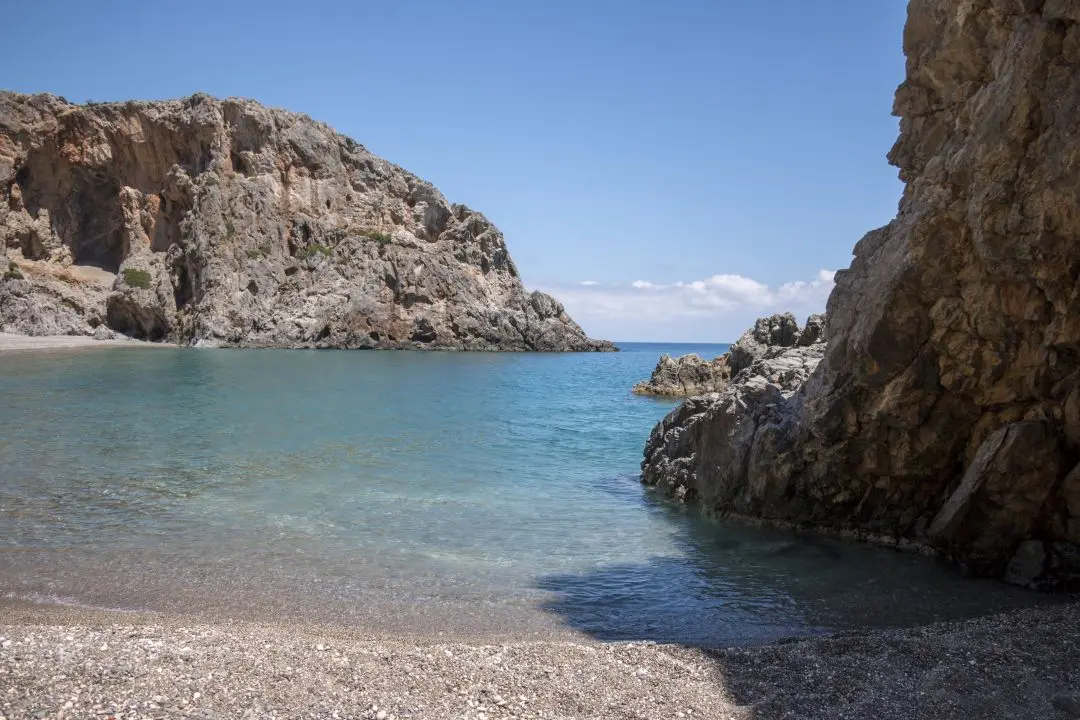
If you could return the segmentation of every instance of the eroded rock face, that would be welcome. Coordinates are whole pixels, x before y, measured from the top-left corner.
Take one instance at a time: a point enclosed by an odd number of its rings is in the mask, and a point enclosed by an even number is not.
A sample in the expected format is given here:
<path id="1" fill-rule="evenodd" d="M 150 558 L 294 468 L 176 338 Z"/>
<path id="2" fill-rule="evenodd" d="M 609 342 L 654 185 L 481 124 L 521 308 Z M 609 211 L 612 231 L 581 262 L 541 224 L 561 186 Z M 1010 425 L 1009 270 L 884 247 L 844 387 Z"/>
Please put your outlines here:
<path id="1" fill-rule="evenodd" d="M 502 350 L 606 350 L 612 345 L 587 338 L 553 297 L 525 291 L 499 231 L 482 214 L 448 202 L 435 188 L 306 116 L 263 107 L 255 102 L 198 95 L 183 100 L 75 106 L 53 96 L 0 93 L 0 249 L 19 266 L 22 280 L 0 278 L 0 329 L 10 332 L 92 334 L 102 325 L 136 337 L 205 345 L 243 346 L 423 348 Z"/>
<path id="2" fill-rule="evenodd" d="M 790 312 L 758 319 L 753 327 L 747 330 L 729 350 L 733 374 L 737 374 L 765 355 L 770 347 L 790 347 L 795 345 L 801 332 L 794 316 Z"/>
<path id="3" fill-rule="evenodd" d="M 1028 585 L 1076 587 L 1080 580 L 1080 520 L 1075 501 L 1080 453 L 1080 49 L 1080 12 L 1073 3 L 1031 0 L 911 0 L 904 38 L 908 77 L 895 96 L 902 134 L 889 155 L 906 184 L 897 219 L 859 241 L 851 268 L 838 274 L 827 312 L 828 350 L 805 386 L 782 404 L 767 398 L 742 410 L 736 433 L 724 432 L 732 420 L 707 414 L 695 424 L 693 446 L 674 446 L 646 466 L 646 481 L 667 483 L 667 467 L 677 468 L 685 484 L 713 511 L 936 547 L 973 573 L 1005 577 Z"/>
<path id="4" fill-rule="evenodd" d="M 775 350 L 796 345 L 810 345 L 824 340 L 824 316 L 819 314 L 809 318 L 805 329 L 800 329 L 792 313 L 784 313 L 760 319 L 733 344 L 728 352 L 710 361 L 703 360 L 695 354 L 674 358 L 663 354 L 649 380 L 636 384 L 632 391 L 639 394 L 685 397 L 721 392 L 730 384 L 732 377 Z"/>
<path id="5" fill-rule="evenodd" d="M 754 514 L 759 502 L 754 490 L 742 487 L 751 473 L 748 464 L 754 450 L 755 436 L 768 425 L 783 428 L 795 420 L 796 406 L 791 400 L 822 359 L 826 347 L 823 341 L 797 346 L 800 331 L 793 321 L 794 331 L 776 339 L 790 344 L 768 346 L 756 342 L 748 347 L 758 355 L 718 392 L 687 400 L 655 427 L 646 445 L 642 481 L 679 500 L 701 502 L 705 507 L 748 516 Z M 743 338 L 750 336 L 759 328 L 767 327 L 771 317 L 759 321 Z M 703 465 L 712 471 L 707 477 L 699 472 Z"/>
<path id="6" fill-rule="evenodd" d="M 731 376 L 730 355 L 726 353 L 712 360 L 704 360 L 696 354 L 690 354 L 674 358 L 666 354 L 662 355 L 648 380 L 635 384 L 631 391 L 638 394 L 683 397 L 687 397 L 720 391 L 728 385 Z"/>

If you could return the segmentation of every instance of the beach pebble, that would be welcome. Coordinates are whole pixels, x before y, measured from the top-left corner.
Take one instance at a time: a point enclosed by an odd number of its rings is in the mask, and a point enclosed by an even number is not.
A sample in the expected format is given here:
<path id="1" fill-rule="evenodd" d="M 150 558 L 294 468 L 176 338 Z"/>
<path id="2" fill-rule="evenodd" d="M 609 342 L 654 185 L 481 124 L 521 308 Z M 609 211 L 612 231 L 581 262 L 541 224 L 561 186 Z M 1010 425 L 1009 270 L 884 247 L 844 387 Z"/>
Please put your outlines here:
<path id="1" fill-rule="evenodd" d="M 758 717 L 812 717 L 816 720 L 908 720 L 914 716 L 961 720 L 971 717 L 1072 717 L 1080 705 L 1075 689 L 1075 668 L 1080 666 L 1080 605 L 1063 605 L 907 630 L 872 631 L 773 645 L 706 652 L 686 647 L 630 642 L 611 645 L 555 639 L 542 641 L 446 642 L 419 648 L 410 640 L 372 642 L 359 637 L 348 646 L 352 661 L 347 668 L 311 654 L 319 636 L 290 628 L 113 626 L 104 621 L 97 625 L 59 624 L 51 614 L 48 624 L 5 625 L 3 640 L 18 650 L 0 654 L 0 718 L 202 718 L 366 718 L 370 720 L 469 718 L 476 720 L 571 717 L 638 718 L 747 718 L 746 707 L 753 706 Z M 97 653 L 106 638 L 109 652 Z M 331 649 L 339 642 L 323 638 Z"/>

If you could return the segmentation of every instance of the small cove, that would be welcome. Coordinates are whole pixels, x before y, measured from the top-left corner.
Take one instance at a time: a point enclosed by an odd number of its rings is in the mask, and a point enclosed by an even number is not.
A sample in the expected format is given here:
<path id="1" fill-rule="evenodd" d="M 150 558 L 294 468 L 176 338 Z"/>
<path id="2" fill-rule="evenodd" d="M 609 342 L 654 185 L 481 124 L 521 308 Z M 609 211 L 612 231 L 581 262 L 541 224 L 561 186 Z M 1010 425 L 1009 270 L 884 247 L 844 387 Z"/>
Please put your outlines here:
<path id="1" fill-rule="evenodd" d="M 271 620 L 284 617 L 347 626 L 529 636 L 577 630 L 602 639 L 639 639 L 709 645 L 756 643 L 788 636 L 958 618 L 1039 602 L 1040 597 L 995 583 L 966 581 L 927 558 L 767 530 L 720 525 L 654 498 L 636 482 L 642 447 L 651 427 L 676 403 L 631 395 L 631 384 L 647 377 L 661 352 L 718 355 L 727 347 L 628 344 L 617 354 L 532 354 L 158 349 L 150 353 L 126 348 L 0 355 L 0 595 L 10 599 Z"/>

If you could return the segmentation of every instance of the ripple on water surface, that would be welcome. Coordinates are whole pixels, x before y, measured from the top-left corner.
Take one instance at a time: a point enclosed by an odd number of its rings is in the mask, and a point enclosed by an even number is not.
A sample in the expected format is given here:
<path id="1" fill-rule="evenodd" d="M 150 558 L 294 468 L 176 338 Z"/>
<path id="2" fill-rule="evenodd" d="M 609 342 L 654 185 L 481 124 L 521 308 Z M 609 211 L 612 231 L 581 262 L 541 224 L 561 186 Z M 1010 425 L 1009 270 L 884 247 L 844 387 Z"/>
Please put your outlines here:
<path id="1" fill-rule="evenodd" d="M 718 644 L 761 641 L 787 635 L 958 617 L 1035 601 L 1035 597 L 994 584 L 965 582 L 925 558 L 760 530 L 718 525 L 655 499 L 636 482 L 643 440 L 674 403 L 633 396 L 628 388 L 648 375 L 661 352 L 718 355 L 725 346 L 627 345 L 619 354 L 511 354 L 115 349 L 0 357 L 0 591 L 10 596 L 118 608 L 213 613 L 270 618 L 280 615 L 343 624 L 524 634 L 573 629 L 599 637 Z"/>

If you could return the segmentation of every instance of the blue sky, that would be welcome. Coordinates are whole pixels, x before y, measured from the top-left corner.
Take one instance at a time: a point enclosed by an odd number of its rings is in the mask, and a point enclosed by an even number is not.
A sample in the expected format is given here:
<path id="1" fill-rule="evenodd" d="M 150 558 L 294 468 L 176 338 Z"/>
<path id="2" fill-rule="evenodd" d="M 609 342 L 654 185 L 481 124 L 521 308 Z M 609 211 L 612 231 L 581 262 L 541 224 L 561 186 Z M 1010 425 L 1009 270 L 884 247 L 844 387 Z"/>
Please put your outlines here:
<path id="1" fill-rule="evenodd" d="M 310 114 L 437 185 L 449 199 L 485 212 L 502 230 L 527 285 L 554 293 L 590 334 L 621 340 L 731 341 L 758 315 L 784 308 L 803 314 L 823 308 L 833 270 L 849 265 L 851 248 L 863 233 L 891 219 L 902 187 L 884 158 L 898 131 L 891 110 L 893 92 L 903 76 L 902 35 L 904 0 L 776 0 L 772 2 L 599 0 L 286 2 L 282 0 L 167 3 L 40 1 L 9 12 L 0 55 L 4 88 L 26 92 L 53 92 L 73 101 L 166 98 L 202 92 L 240 96 Z"/>

